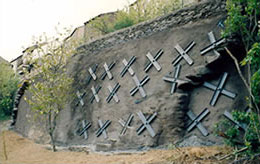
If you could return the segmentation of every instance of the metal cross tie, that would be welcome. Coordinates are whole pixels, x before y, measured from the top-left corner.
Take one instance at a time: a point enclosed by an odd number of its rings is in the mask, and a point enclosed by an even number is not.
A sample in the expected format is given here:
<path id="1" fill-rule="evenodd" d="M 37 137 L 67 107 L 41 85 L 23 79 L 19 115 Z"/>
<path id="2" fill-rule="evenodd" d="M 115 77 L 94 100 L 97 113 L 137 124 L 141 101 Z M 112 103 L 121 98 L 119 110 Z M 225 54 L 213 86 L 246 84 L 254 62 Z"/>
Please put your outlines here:
<path id="1" fill-rule="evenodd" d="M 202 122 L 202 118 L 203 119 L 211 112 L 206 108 L 197 116 L 195 116 L 195 115 L 191 110 L 187 112 L 188 117 L 192 120 L 190 124 L 189 123 L 187 131 L 189 132 L 196 126 L 204 136 L 207 136 L 209 133 L 208 132 L 200 122 L 201 120 Z"/>
<path id="2" fill-rule="evenodd" d="M 137 113 L 143 124 L 136 130 L 137 134 L 139 135 L 146 129 L 147 129 L 149 133 L 153 138 L 156 135 L 153 129 L 150 124 L 151 124 L 154 119 L 155 119 L 157 115 L 156 111 L 153 115 L 151 115 L 146 119 L 142 112 L 141 111 L 137 112 Z"/>
<path id="3" fill-rule="evenodd" d="M 247 126 L 244 124 L 240 124 L 238 121 L 234 120 L 234 119 L 231 113 L 230 113 L 226 110 L 225 109 L 224 116 L 226 117 L 230 120 L 235 124 L 237 124 L 235 125 L 245 131 L 246 131 Z"/>
<path id="4" fill-rule="evenodd" d="M 101 86 L 97 86 L 96 89 L 93 85 L 91 88 L 91 90 L 93 94 L 93 95 L 90 99 L 90 101 L 92 104 L 95 98 L 96 102 L 99 102 L 100 100 L 98 96 L 98 92 L 101 90 Z"/>
<path id="5" fill-rule="evenodd" d="M 110 70 L 115 66 L 115 61 L 113 61 L 108 67 L 107 63 L 104 63 L 104 68 L 105 70 L 101 76 L 101 79 L 104 80 L 107 75 L 109 79 L 112 80 L 113 78 L 113 76 Z"/>
<path id="6" fill-rule="evenodd" d="M 109 84 L 108 87 L 107 87 L 110 93 L 106 100 L 108 104 L 110 102 L 112 98 L 114 99 L 117 104 L 119 101 L 119 99 L 116 93 L 120 87 L 120 84 L 118 83 L 114 86 L 113 90 L 112 88 Z"/>
<path id="7" fill-rule="evenodd" d="M 212 50 L 213 50 L 214 53 L 218 56 L 220 56 L 219 52 L 216 51 L 216 48 L 220 45 L 226 42 L 226 39 L 224 38 L 222 38 L 218 40 L 216 40 L 213 32 L 212 31 L 208 33 L 208 36 L 211 44 L 200 51 L 200 54 L 203 55 Z"/>
<path id="8" fill-rule="evenodd" d="M 152 66 L 153 66 L 157 69 L 158 73 L 161 69 L 161 67 L 157 61 L 163 53 L 163 50 L 161 49 L 156 53 L 155 57 L 152 56 L 150 52 L 149 51 L 147 55 L 146 55 L 149 60 L 147 64 L 145 66 L 144 71 L 147 72 L 149 71 Z"/>
<path id="9" fill-rule="evenodd" d="M 128 63 L 126 59 L 122 59 L 124 60 L 122 61 L 125 66 L 121 72 L 120 74 L 122 78 L 128 70 L 128 72 L 129 72 L 132 77 L 134 74 L 134 72 L 132 68 L 131 67 L 131 66 L 134 62 L 136 59 L 135 55 L 134 57 L 133 55 L 129 61 Z"/>
<path id="10" fill-rule="evenodd" d="M 84 133 L 84 138 L 87 139 L 88 139 L 88 137 L 87 130 L 91 127 L 91 123 L 90 122 L 86 122 L 86 120 L 83 120 L 82 123 L 82 129 L 80 129 L 79 136 L 82 136 Z"/>
<path id="11" fill-rule="evenodd" d="M 80 102 L 81 106 L 84 106 L 84 103 L 83 98 L 86 94 L 86 92 L 85 92 L 82 94 L 81 95 L 79 91 L 76 92 L 76 93 L 79 100 L 76 105 L 77 106 L 78 106 Z"/>
<path id="12" fill-rule="evenodd" d="M 125 121 L 121 119 L 117 122 L 121 123 L 119 124 L 122 125 L 123 129 L 122 130 L 120 133 L 121 136 L 124 135 L 128 127 L 129 129 L 130 127 L 131 121 L 133 120 L 134 116 L 133 114 L 130 114 L 126 122 Z"/>
<path id="13" fill-rule="evenodd" d="M 90 74 L 87 78 L 87 84 L 89 84 L 92 78 L 94 81 L 97 79 L 96 73 L 95 75 L 98 66 L 96 63 L 91 69 L 91 66 L 88 70 Z"/>
<path id="14" fill-rule="evenodd" d="M 214 91 L 214 93 L 210 102 L 210 105 L 213 106 L 215 105 L 220 95 L 222 94 L 230 98 L 234 99 L 236 96 L 236 94 L 224 89 L 223 88 L 228 75 L 225 71 L 223 75 L 219 81 L 218 85 L 216 86 L 210 83 L 206 82 L 203 83 L 203 86 L 209 89 Z"/>
<path id="15" fill-rule="evenodd" d="M 105 139 L 108 138 L 106 131 L 106 128 L 110 125 L 111 121 L 109 120 L 108 120 L 103 124 L 101 120 L 98 120 L 99 126 L 100 127 L 96 133 L 95 133 L 98 138 L 101 134 L 103 134 Z"/>
<path id="16" fill-rule="evenodd" d="M 225 20 L 220 20 L 217 25 L 218 26 L 223 29 L 225 28 L 224 21 Z"/>
<path id="17" fill-rule="evenodd" d="M 131 96 L 135 96 L 133 95 L 139 90 L 140 93 L 142 97 L 146 97 L 146 94 L 144 89 L 143 88 L 143 87 L 150 79 L 148 75 L 145 76 L 141 82 L 139 81 L 136 75 L 135 76 L 134 74 L 133 79 L 136 85 L 136 87 L 131 90 L 130 93 Z"/>
<path id="18" fill-rule="evenodd" d="M 174 93 L 177 87 L 178 83 L 185 82 L 186 82 L 186 80 L 178 79 L 180 70 L 181 69 L 181 65 L 179 65 L 176 67 L 175 68 L 174 76 L 173 77 L 165 76 L 163 78 L 164 81 L 172 83 L 172 86 L 170 92 L 172 94 Z"/>
<path id="19" fill-rule="evenodd" d="M 195 42 L 193 41 L 191 42 L 190 42 L 186 48 L 185 49 L 185 50 L 182 49 L 178 43 L 175 47 L 175 48 L 179 54 L 179 56 L 177 56 L 177 58 L 172 61 L 173 66 L 175 66 L 179 63 L 182 58 L 184 58 L 185 61 L 190 65 L 194 64 L 193 63 L 193 61 L 187 53 L 190 51 L 195 44 Z"/>

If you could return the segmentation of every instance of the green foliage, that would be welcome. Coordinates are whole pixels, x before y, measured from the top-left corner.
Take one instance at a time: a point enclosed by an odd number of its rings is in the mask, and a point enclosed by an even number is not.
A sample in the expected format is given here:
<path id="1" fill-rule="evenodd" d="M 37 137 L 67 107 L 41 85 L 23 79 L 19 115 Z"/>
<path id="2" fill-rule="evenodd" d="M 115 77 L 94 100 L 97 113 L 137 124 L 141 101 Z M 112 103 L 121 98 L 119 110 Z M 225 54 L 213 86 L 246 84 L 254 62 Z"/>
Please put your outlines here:
<path id="1" fill-rule="evenodd" d="M 128 7 L 127 7 L 125 11 L 129 14 L 129 16 L 133 18 L 134 19 L 136 23 L 138 23 L 155 18 L 169 13 L 181 7 L 180 1 L 178 0 L 152 0 L 146 1 L 148 0 L 143 0 L 141 1 L 137 1 L 137 2 L 134 6 Z"/>
<path id="2" fill-rule="evenodd" d="M 114 30 L 118 30 L 121 29 L 134 25 L 135 23 L 133 19 L 134 18 L 132 18 L 125 12 L 119 11 L 116 16 L 116 22 L 115 20 Z"/>
<path id="3" fill-rule="evenodd" d="M 225 140 L 224 140 L 226 144 L 235 147 L 239 146 L 242 147 L 246 147 L 248 148 L 245 154 L 249 155 L 253 155 L 260 152 L 260 142 L 258 139 L 258 132 L 260 129 L 260 123 L 259 123 L 257 114 L 253 112 L 245 113 L 247 112 L 233 112 L 232 115 L 234 119 L 234 120 L 238 121 L 241 125 L 245 125 L 247 127 L 245 132 L 237 127 L 229 120 L 224 120 L 218 123 L 214 129 L 215 133 L 216 134 L 225 138 Z"/>
<path id="4" fill-rule="evenodd" d="M 246 155 L 252 155 L 260 152 L 260 118 L 259 116 L 260 90 L 260 31 L 258 22 L 260 18 L 260 0 L 227 0 L 227 6 L 228 16 L 225 22 L 225 30 L 221 33 L 225 37 L 235 36 L 241 39 L 243 45 L 246 52 L 245 57 L 242 61 L 241 66 L 247 65 L 248 70 L 247 81 L 251 82 L 247 85 L 246 79 L 241 75 L 240 75 L 243 80 L 248 91 L 250 96 L 248 107 L 249 105 L 252 109 L 252 112 L 248 113 L 242 112 L 233 112 L 233 118 L 241 124 L 247 125 L 246 131 L 244 132 L 226 122 L 227 120 L 219 123 L 216 127 L 216 131 L 218 135 L 224 137 L 227 144 L 233 146 L 244 146 L 247 148 Z M 237 71 L 241 72 L 240 67 Z"/>
<path id="5" fill-rule="evenodd" d="M 251 79 L 251 83 L 252 93 L 254 95 L 256 103 L 259 104 L 260 104 L 260 69 L 258 69 L 258 71 L 254 73 Z"/>
<path id="6" fill-rule="evenodd" d="M 252 73 L 251 82 L 251 87 L 252 93 L 254 96 L 256 104 L 260 105 L 259 104 L 260 102 L 260 42 L 257 42 L 253 44 L 252 47 L 247 54 L 247 55 L 241 63 L 241 65 L 245 65 L 250 62 L 251 68 L 254 73 Z"/>
<path id="7" fill-rule="evenodd" d="M 25 100 L 29 103 L 31 110 L 35 113 L 35 117 L 39 117 L 44 119 L 47 124 L 47 130 L 51 138 L 53 146 L 53 150 L 55 151 L 55 145 L 54 138 L 53 134 L 56 127 L 56 121 L 60 111 L 64 109 L 66 104 L 70 100 L 72 91 L 72 87 L 73 79 L 67 74 L 66 70 L 66 66 L 68 62 L 70 57 L 76 52 L 76 48 L 80 43 L 76 42 L 76 40 L 70 40 L 66 42 L 63 41 L 64 36 L 68 36 L 69 32 L 63 34 L 58 32 L 58 37 L 49 38 L 45 35 L 41 36 L 35 40 L 34 44 L 36 48 L 35 50 L 27 55 L 28 60 L 30 63 L 34 63 L 34 70 L 29 74 L 27 76 L 30 81 L 30 86 L 28 90 L 31 94 L 31 97 L 27 97 Z"/>
<path id="8" fill-rule="evenodd" d="M 248 80 L 251 84 L 250 87 L 250 94 L 254 96 L 254 102 L 259 105 L 260 86 L 259 82 L 260 76 L 259 78 L 260 66 L 260 31 L 259 27 L 260 13 L 260 0 L 227 0 L 227 6 L 228 16 L 225 22 L 226 27 L 223 33 L 223 37 L 227 37 L 231 36 L 235 34 L 235 35 L 240 37 L 243 43 L 245 49 L 247 53 L 245 58 L 241 63 L 242 67 L 247 64 L 251 67 L 250 72 L 253 72 L 249 76 Z"/>
<path id="9" fill-rule="evenodd" d="M 92 25 L 92 26 L 103 34 L 105 34 L 124 28 L 131 26 L 135 24 L 161 16 L 169 13 L 181 7 L 180 1 L 178 0 L 140 0 L 142 1 L 137 1 L 133 6 L 127 7 L 124 9 L 116 13 L 114 19 L 113 17 L 105 16 L 97 18 L 89 23 Z"/>
<path id="10" fill-rule="evenodd" d="M 110 19 L 112 19 L 107 15 L 106 17 L 106 15 L 102 17 L 99 17 L 90 22 L 91 26 L 95 28 L 96 29 L 102 33 L 100 34 L 104 34 L 103 35 L 114 31 L 113 24 L 112 24 Z"/>
<path id="11" fill-rule="evenodd" d="M 246 63 L 250 63 L 253 71 L 254 73 L 252 74 L 251 81 L 251 86 L 252 94 L 254 95 L 256 103 L 259 104 L 260 102 L 260 42 L 257 42 L 253 44 L 251 49 L 249 51 L 246 57 L 242 62 L 242 66 L 243 65 Z"/>
<path id="12" fill-rule="evenodd" d="M 227 6 L 228 16 L 225 22 L 226 27 L 223 33 L 224 37 L 230 36 L 234 34 L 238 35 L 242 40 L 246 50 L 248 51 L 256 41 L 259 41 L 259 38 L 257 34 L 258 33 L 258 29 L 257 22 L 259 21 L 260 11 L 260 1 L 258 0 L 227 0 Z"/>
<path id="13" fill-rule="evenodd" d="M 14 97 L 18 87 L 18 79 L 12 69 L 10 65 L 6 63 L 0 63 L 0 120 L 1 118 L 3 119 L 11 115 L 12 113 L 13 105 L 14 101 Z"/>
<path id="14" fill-rule="evenodd" d="M 257 42 L 253 44 L 251 49 L 249 51 L 247 55 L 243 61 L 241 63 L 242 65 L 246 65 L 246 63 L 250 63 L 255 70 L 259 69 L 260 59 L 260 42 Z"/>

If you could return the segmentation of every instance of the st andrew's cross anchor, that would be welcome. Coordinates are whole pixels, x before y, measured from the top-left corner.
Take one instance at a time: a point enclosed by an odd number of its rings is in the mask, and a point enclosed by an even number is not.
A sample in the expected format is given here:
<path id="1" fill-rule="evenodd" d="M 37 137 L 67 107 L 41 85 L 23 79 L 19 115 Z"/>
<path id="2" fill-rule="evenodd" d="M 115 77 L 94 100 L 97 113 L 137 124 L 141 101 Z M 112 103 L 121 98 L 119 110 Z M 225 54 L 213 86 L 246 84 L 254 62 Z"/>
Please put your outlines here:
<path id="1" fill-rule="evenodd" d="M 178 84 L 178 83 L 183 82 L 187 82 L 184 80 L 178 79 L 180 70 L 181 69 L 181 65 L 179 65 L 176 67 L 175 68 L 174 76 L 173 77 L 165 76 L 163 78 L 164 81 L 172 83 L 172 85 L 170 93 L 173 94 L 175 91 Z"/>
<path id="2" fill-rule="evenodd" d="M 177 58 L 172 61 L 173 66 L 175 66 L 179 63 L 182 58 L 184 58 L 185 61 L 190 65 L 194 64 L 193 63 L 193 61 L 187 53 L 190 51 L 195 44 L 195 42 L 193 41 L 190 43 L 189 43 L 187 47 L 183 50 L 181 46 L 180 48 L 180 46 L 178 43 L 175 47 L 175 48 L 179 54 L 179 56 L 177 56 Z"/>
<path id="3" fill-rule="evenodd" d="M 87 84 L 89 84 L 92 78 L 94 81 L 97 79 L 96 72 L 98 66 L 96 63 L 94 66 L 89 68 L 88 70 L 90 74 L 87 78 Z"/>
<path id="4" fill-rule="evenodd" d="M 128 72 L 129 72 L 132 77 L 134 74 L 134 72 L 132 68 L 131 67 L 131 66 L 134 62 L 136 60 L 136 56 L 132 56 L 130 60 L 129 61 L 128 63 L 126 59 L 122 59 L 124 60 L 122 61 L 125 66 L 121 72 L 120 74 L 122 78 L 128 70 Z"/>
<path id="5" fill-rule="evenodd" d="M 78 101 L 76 105 L 77 106 L 78 106 L 80 102 L 81 106 L 84 106 L 84 102 L 83 98 L 86 94 L 86 92 L 82 93 L 82 94 L 78 91 L 77 90 L 76 94 L 79 100 Z"/>
<path id="6" fill-rule="evenodd" d="M 112 80 L 113 78 L 113 76 L 110 70 L 115 66 L 115 61 L 114 61 L 108 66 L 106 62 L 104 64 L 104 68 L 105 70 L 101 76 L 101 79 L 104 80 L 107 75 L 109 79 Z"/>
<path id="7" fill-rule="evenodd" d="M 97 103 L 98 102 L 100 101 L 100 100 L 98 96 L 98 92 L 101 90 L 101 86 L 97 86 L 96 89 L 93 85 L 91 88 L 91 90 L 93 94 L 91 98 L 90 97 L 90 101 L 92 104 L 95 99 Z"/>
<path id="8" fill-rule="evenodd" d="M 91 123 L 86 121 L 87 120 L 82 120 L 82 129 L 81 127 L 78 131 L 78 135 L 81 136 L 84 134 L 84 138 L 87 139 L 88 139 L 88 137 L 87 130 L 91 127 Z"/>
<path id="9" fill-rule="evenodd" d="M 150 79 L 148 75 L 145 76 L 141 82 L 139 81 L 136 75 L 135 76 L 134 74 L 133 79 L 136 85 L 136 87 L 131 90 L 130 93 L 131 96 L 135 96 L 133 95 L 139 90 L 140 93 L 142 97 L 146 97 L 146 94 L 144 89 L 143 88 L 143 87 Z"/>
<path id="10" fill-rule="evenodd" d="M 121 132 L 120 131 L 120 135 L 124 135 L 128 127 L 129 129 L 130 127 L 131 121 L 133 120 L 134 116 L 133 114 L 130 114 L 126 122 L 125 121 L 121 119 L 117 122 L 121 123 L 119 124 L 122 125 L 123 128 Z"/>
<path id="11" fill-rule="evenodd" d="M 113 89 L 110 85 L 107 86 L 109 87 L 107 87 L 110 93 L 106 100 L 108 104 L 110 102 L 112 98 L 114 99 L 117 104 L 119 101 L 119 99 L 116 93 L 120 87 L 120 85 L 118 82 L 114 87 Z"/>
<path id="12" fill-rule="evenodd" d="M 141 111 L 137 112 L 137 113 L 143 124 L 136 130 L 138 135 L 139 135 L 146 129 L 147 129 L 149 133 L 153 138 L 156 135 L 153 129 L 150 124 L 151 124 L 154 119 L 155 119 L 157 115 L 156 111 L 153 115 L 151 115 L 146 119 L 142 112 Z"/>
<path id="13" fill-rule="evenodd" d="M 161 67 L 157 61 L 163 53 L 163 51 L 161 48 L 156 54 L 154 58 L 149 51 L 147 54 L 148 55 L 146 55 L 149 60 L 149 61 L 145 66 L 144 71 L 147 72 L 149 71 L 152 66 L 154 66 L 158 72 L 159 71 L 161 70 Z"/>
<path id="14" fill-rule="evenodd" d="M 98 137 L 102 134 L 103 134 L 105 139 L 108 138 L 106 131 L 106 128 L 110 125 L 111 121 L 109 120 L 108 120 L 103 124 L 102 120 L 98 120 L 99 126 L 100 127 L 96 133 L 97 138 Z"/>
<path id="15" fill-rule="evenodd" d="M 212 31 L 208 33 L 209 41 L 210 39 L 211 44 L 200 51 L 200 54 L 203 55 L 212 50 L 213 50 L 213 51 L 217 56 L 221 56 L 220 55 L 216 50 L 217 47 L 222 44 L 226 42 L 226 39 L 224 38 L 222 38 L 218 40 L 216 40 L 214 35 Z"/>
<path id="16" fill-rule="evenodd" d="M 195 116 L 195 115 L 191 110 L 187 112 L 188 117 L 193 121 L 188 125 L 188 130 L 187 128 L 188 133 L 190 131 L 196 126 L 204 136 L 207 136 L 209 133 L 208 132 L 200 122 L 201 120 L 202 122 L 202 119 L 206 117 L 210 112 L 206 107 L 198 116 Z"/>
<path id="17" fill-rule="evenodd" d="M 224 116 L 226 117 L 230 120 L 237 126 L 245 131 L 246 131 L 246 125 L 244 124 L 242 124 L 235 120 L 234 119 L 231 113 L 230 113 L 226 110 L 225 109 Z"/>
<path id="18" fill-rule="evenodd" d="M 210 83 L 206 82 L 203 83 L 203 86 L 214 91 L 214 93 L 210 102 L 210 105 L 213 106 L 215 105 L 220 95 L 222 94 L 230 98 L 234 99 L 236 96 L 236 94 L 224 89 L 223 88 L 228 75 L 227 71 L 226 73 L 225 71 L 223 75 L 219 81 L 218 85 L 216 86 Z"/>

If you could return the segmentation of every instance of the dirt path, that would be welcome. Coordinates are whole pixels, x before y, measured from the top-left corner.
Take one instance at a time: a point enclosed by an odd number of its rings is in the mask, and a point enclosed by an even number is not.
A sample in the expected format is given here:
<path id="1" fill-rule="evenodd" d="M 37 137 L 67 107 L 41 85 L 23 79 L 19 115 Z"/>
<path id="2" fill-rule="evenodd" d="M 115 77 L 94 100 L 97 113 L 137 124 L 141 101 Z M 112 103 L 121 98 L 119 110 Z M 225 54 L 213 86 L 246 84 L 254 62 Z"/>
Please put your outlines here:
<path id="1" fill-rule="evenodd" d="M 187 163 L 191 164 L 208 163 L 228 163 L 228 161 L 219 161 L 216 159 L 229 151 L 229 149 L 224 147 L 200 147 L 186 148 L 170 150 L 153 150 L 146 152 L 135 153 L 133 154 L 126 153 L 111 155 L 106 155 L 97 153 L 81 152 L 60 151 L 54 153 L 40 145 L 20 136 L 14 132 L 10 131 L 4 131 L 0 137 L 0 164 L 156 164 L 181 163 L 185 164 Z"/>

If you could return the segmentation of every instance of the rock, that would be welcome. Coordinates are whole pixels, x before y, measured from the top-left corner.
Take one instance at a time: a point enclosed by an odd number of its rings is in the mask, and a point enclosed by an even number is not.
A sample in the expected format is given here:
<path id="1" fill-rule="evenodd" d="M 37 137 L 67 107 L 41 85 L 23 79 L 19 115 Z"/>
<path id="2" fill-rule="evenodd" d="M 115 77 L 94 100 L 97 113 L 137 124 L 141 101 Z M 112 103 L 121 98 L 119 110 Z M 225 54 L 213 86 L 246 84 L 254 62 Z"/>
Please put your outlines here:
<path id="1" fill-rule="evenodd" d="M 199 65 L 201 66 L 194 67 L 191 71 L 191 72 L 186 75 L 186 78 L 190 79 L 193 83 L 191 84 L 196 85 L 200 85 L 202 81 L 203 82 L 204 81 L 203 77 L 205 76 L 214 73 L 208 68 L 204 66 L 206 65 Z"/>
<path id="2" fill-rule="evenodd" d="M 211 64 L 219 60 L 220 58 L 220 56 L 218 55 L 206 55 L 205 57 L 205 61 L 207 65 Z"/>
<path id="3" fill-rule="evenodd" d="M 209 141 L 205 140 L 205 138 L 202 139 L 194 135 L 195 136 L 190 136 L 181 140 L 182 141 L 180 141 L 175 144 L 179 147 L 185 147 L 200 146 L 210 146 L 214 145 L 214 143 Z"/>
<path id="4" fill-rule="evenodd" d="M 96 151 L 111 151 L 112 145 L 113 144 L 107 143 L 96 143 L 95 150 Z"/>

